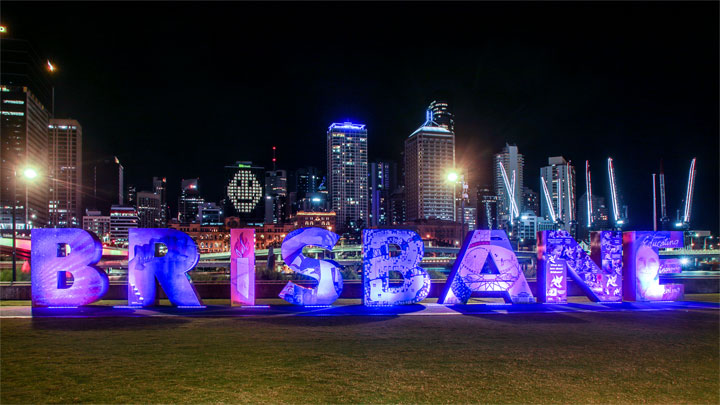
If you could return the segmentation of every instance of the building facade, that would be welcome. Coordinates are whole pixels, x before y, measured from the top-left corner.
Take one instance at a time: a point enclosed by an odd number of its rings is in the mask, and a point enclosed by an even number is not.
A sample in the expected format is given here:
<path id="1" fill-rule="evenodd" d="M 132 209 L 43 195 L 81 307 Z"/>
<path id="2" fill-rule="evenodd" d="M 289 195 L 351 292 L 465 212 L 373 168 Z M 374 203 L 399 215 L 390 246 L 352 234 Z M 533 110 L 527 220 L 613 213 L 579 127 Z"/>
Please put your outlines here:
<path id="1" fill-rule="evenodd" d="M 95 233 L 102 242 L 106 243 L 110 241 L 111 219 L 109 215 L 102 215 L 100 211 L 94 210 L 86 210 L 86 214 L 82 218 L 82 229 Z"/>
<path id="2" fill-rule="evenodd" d="M 522 210 L 521 202 L 524 185 L 524 155 L 519 153 L 517 146 L 506 144 L 502 151 L 494 156 L 494 166 L 493 164 L 495 194 L 498 198 L 497 215 L 498 227 L 504 229 L 515 220 Z M 514 202 L 517 211 L 514 214 L 512 206 Z M 500 166 L 504 167 L 505 177 L 503 176 L 503 172 Z M 515 179 L 513 188 L 513 172 Z M 507 178 L 508 186 L 504 183 Z M 510 197 L 512 189 L 513 198 Z"/>
<path id="3" fill-rule="evenodd" d="M 153 192 L 160 196 L 160 215 L 159 222 L 158 226 L 163 228 L 167 226 L 169 215 L 169 210 L 167 202 L 167 183 L 166 178 L 153 177 Z"/>
<path id="4" fill-rule="evenodd" d="M 454 123 L 454 116 L 450 110 L 449 106 L 447 102 L 442 100 L 435 100 L 430 103 L 429 108 L 431 110 L 433 117 L 433 121 L 437 123 L 439 126 L 444 128 L 454 133 L 455 132 Z"/>
<path id="5" fill-rule="evenodd" d="M 48 157 L 49 183 L 49 202 L 48 206 L 49 218 L 48 225 L 54 227 L 80 227 L 82 219 L 82 169 L 83 165 L 82 156 L 82 128 L 78 121 L 70 119 L 51 119 L 48 128 L 48 141 L 49 153 Z"/>
<path id="6" fill-rule="evenodd" d="M 485 229 L 487 230 L 498 229 L 498 197 L 494 191 L 488 186 L 482 186 L 478 188 L 477 197 L 477 224 L 476 222 L 477 229 Z"/>
<path id="7" fill-rule="evenodd" d="M 264 168 L 259 166 L 254 166 L 252 162 L 240 161 L 233 165 L 225 166 L 227 181 L 225 203 L 226 201 L 225 211 L 226 215 L 236 216 L 247 225 L 258 226 L 263 224 L 265 217 L 264 190 Z"/>
<path id="8" fill-rule="evenodd" d="M 161 220 L 161 196 L 155 192 L 147 191 L 141 191 L 137 193 L 137 208 L 139 223 L 139 227 L 144 228 L 156 228 L 163 227 Z"/>
<path id="9" fill-rule="evenodd" d="M 126 246 L 128 242 L 129 229 L 138 228 L 139 226 L 139 222 L 138 213 L 135 207 L 113 205 L 110 210 L 110 240 L 114 245 L 121 246 Z"/>
<path id="10" fill-rule="evenodd" d="M 181 194 L 178 201 L 178 220 L 181 224 L 198 223 L 198 211 L 200 206 L 204 203 L 204 199 L 200 196 L 199 187 L 199 180 L 196 178 L 192 179 L 185 179 L 181 180 Z"/>
<path id="11" fill-rule="evenodd" d="M 341 232 L 347 228 L 359 229 L 369 224 L 368 206 L 368 150 L 367 141 L 368 137 L 365 125 L 348 122 L 331 124 L 327 133 L 327 177 L 331 210 L 337 214 L 336 227 Z"/>
<path id="12" fill-rule="evenodd" d="M 406 139 L 404 148 L 405 196 L 407 221 L 432 218 L 451 221 L 455 219 L 453 189 L 455 185 L 447 180 L 448 172 L 455 168 L 455 136 L 453 132 L 436 124 L 432 119 L 432 114 L 428 113 L 428 120 Z"/>
<path id="13" fill-rule="evenodd" d="M 392 191 L 396 187 L 394 179 L 394 164 L 390 162 L 374 162 L 370 164 L 369 182 L 370 192 L 370 226 L 376 227 L 390 224 L 390 196 Z"/>
<path id="14" fill-rule="evenodd" d="M 92 191 L 91 201 L 87 204 L 91 209 L 98 210 L 108 215 L 113 205 L 122 205 L 126 204 L 124 178 L 124 168 L 116 156 L 100 158 L 94 162 L 91 167 L 90 179 Z"/>
<path id="15" fill-rule="evenodd" d="M 265 172 L 265 189 L 264 212 L 264 223 L 281 223 L 286 221 L 288 216 L 287 207 L 288 199 L 287 172 L 284 170 L 275 170 Z"/>
<path id="16" fill-rule="evenodd" d="M 577 221 L 576 194 L 576 179 L 574 166 L 564 158 L 560 156 L 558 157 L 549 157 L 547 166 L 540 168 L 541 179 L 545 184 L 543 187 L 543 197 L 540 202 L 541 208 L 541 216 L 559 223 L 562 228 L 568 231 L 572 230 Z M 545 194 L 545 186 L 546 186 L 549 194 Z"/>

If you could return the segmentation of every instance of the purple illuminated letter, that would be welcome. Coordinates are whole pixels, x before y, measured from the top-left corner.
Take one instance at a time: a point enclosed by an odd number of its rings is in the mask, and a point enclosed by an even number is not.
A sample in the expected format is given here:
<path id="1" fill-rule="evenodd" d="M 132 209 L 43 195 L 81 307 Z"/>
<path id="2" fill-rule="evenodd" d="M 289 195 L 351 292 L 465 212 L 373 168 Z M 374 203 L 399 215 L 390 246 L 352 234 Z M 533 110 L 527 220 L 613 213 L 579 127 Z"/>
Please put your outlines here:
<path id="1" fill-rule="evenodd" d="M 186 273 L 194 268 L 199 259 L 199 255 L 196 244 L 188 235 L 178 230 L 153 228 L 154 229 L 129 229 L 128 291 L 128 305 L 150 306 L 157 304 L 155 281 L 156 277 L 172 304 L 180 306 L 198 306 L 202 305 L 194 286 Z"/>
<path id="2" fill-rule="evenodd" d="M 343 278 L 338 264 L 330 260 L 321 260 L 307 257 L 303 255 L 302 251 L 305 246 L 315 246 L 332 251 L 340 236 L 323 228 L 301 228 L 292 232 L 285 237 L 281 247 L 282 257 L 286 264 L 298 273 L 317 280 L 317 286 L 313 288 L 303 287 L 292 282 L 288 283 L 278 296 L 293 304 L 300 305 L 330 305 L 339 297 L 343 289 Z"/>
<path id="3" fill-rule="evenodd" d="M 500 230 L 479 230 L 469 232 L 458 255 L 443 292 L 439 298 L 437 303 L 452 304 L 459 303 L 466 304 L 473 293 L 488 296 L 501 296 L 506 302 L 519 303 L 529 303 L 535 301 L 525 277 L 519 266 L 517 258 L 504 231 Z M 487 271 L 483 271 L 486 261 L 489 266 Z"/>
<path id="4" fill-rule="evenodd" d="M 622 232 L 614 231 L 591 232 L 591 252 L 589 256 L 568 232 L 563 230 L 538 232 L 538 247 L 537 252 L 538 262 L 537 281 L 539 301 L 550 303 L 567 303 L 567 276 L 571 277 L 583 290 L 588 298 L 595 302 L 620 302 L 622 298 Z"/>
<path id="5" fill-rule="evenodd" d="M 86 305 L 98 300 L 105 294 L 108 288 L 108 278 L 104 271 L 94 266 L 102 257 L 102 244 L 95 235 L 82 229 L 66 228 L 57 228 L 53 229 L 33 229 L 31 235 L 31 255 L 32 269 L 31 274 L 32 306 L 73 306 Z M 69 273 L 72 277 L 72 284 L 67 278 Z"/>
<path id="6" fill-rule="evenodd" d="M 255 233 L 254 229 L 231 229 L 231 305 L 255 305 Z"/>
<path id="7" fill-rule="evenodd" d="M 430 278 L 427 272 L 419 266 L 424 254 L 424 248 L 422 240 L 416 232 L 408 230 L 385 229 L 379 230 L 365 229 L 363 233 L 363 303 L 367 306 L 386 306 L 408 304 L 413 304 L 421 301 L 427 297 L 430 287 Z M 398 287 L 390 287 L 390 271 L 401 273 L 404 283 Z M 400 249 L 394 255 L 391 249 L 391 244 Z"/>
<path id="8" fill-rule="evenodd" d="M 649 231 L 639 232 L 633 231 L 623 233 L 623 250 L 624 274 L 623 283 L 625 300 L 632 301 L 669 301 L 682 299 L 684 294 L 684 284 L 660 284 L 660 274 L 678 272 L 679 268 L 675 259 L 659 259 L 659 248 L 681 248 L 683 243 L 683 231 Z"/>

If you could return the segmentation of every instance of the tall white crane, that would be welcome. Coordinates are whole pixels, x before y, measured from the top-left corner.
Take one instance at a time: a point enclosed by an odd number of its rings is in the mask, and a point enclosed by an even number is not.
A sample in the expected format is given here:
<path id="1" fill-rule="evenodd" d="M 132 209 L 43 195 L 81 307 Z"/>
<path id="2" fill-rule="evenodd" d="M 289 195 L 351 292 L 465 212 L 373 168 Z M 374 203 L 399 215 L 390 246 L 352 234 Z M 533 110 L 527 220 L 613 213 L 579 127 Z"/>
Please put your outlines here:
<path id="1" fill-rule="evenodd" d="M 545 179 L 541 176 L 541 181 L 543 192 L 546 202 L 547 203 L 551 218 L 554 223 L 558 221 L 557 220 L 550 195 L 548 191 L 548 188 Z"/>
<path id="2" fill-rule="evenodd" d="M 696 158 L 693 158 L 691 162 L 687 187 L 685 201 L 683 221 L 686 226 L 689 226 L 691 213 L 692 200 L 694 188 L 695 176 L 696 169 L 695 168 L 696 162 Z"/>
<path id="3" fill-rule="evenodd" d="M 505 186 L 507 191 L 508 197 L 510 199 L 511 211 L 511 215 L 513 219 L 519 217 L 519 210 L 515 198 L 514 185 L 515 181 L 514 172 L 513 170 L 513 181 L 511 186 L 505 169 L 501 161 L 497 163 L 501 171 L 501 175 Z"/>
<path id="4" fill-rule="evenodd" d="M 608 158 L 608 170 L 611 193 L 611 200 L 613 212 L 614 221 L 616 226 L 623 223 L 619 216 L 619 211 L 617 193 L 614 170 L 613 162 L 613 158 Z"/>

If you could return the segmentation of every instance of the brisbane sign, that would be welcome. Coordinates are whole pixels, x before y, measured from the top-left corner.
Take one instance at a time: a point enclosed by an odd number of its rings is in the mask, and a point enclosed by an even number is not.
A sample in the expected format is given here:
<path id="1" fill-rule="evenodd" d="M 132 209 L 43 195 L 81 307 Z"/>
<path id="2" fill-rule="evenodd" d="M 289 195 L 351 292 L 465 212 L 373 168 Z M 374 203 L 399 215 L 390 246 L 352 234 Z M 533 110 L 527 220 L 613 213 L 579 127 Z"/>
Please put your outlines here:
<path id="1" fill-rule="evenodd" d="M 565 231 L 538 231 L 538 272 L 536 297 L 528 284 L 505 232 L 501 230 L 477 230 L 468 233 L 438 300 L 440 304 L 466 304 L 471 296 L 499 296 L 512 304 L 545 303 L 567 303 L 568 276 L 595 302 L 650 301 L 669 301 L 682 299 L 684 291 L 682 284 L 660 284 L 660 274 L 681 272 L 678 259 L 660 259 L 658 249 L 682 247 L 683 232 L 625 232 L 611 231 L 593 232 L 590 255 Z M 94 234 L 80 229 L 32 229 L 31 257 L 32 305 L 36 307 L 88 305 L 103 298 L 110 283 L 105 272 L 95 266 L 102 258 L 102 244 Z M 130 229 L 129 235 L 128 280 L 128 306 L 145 307 L 158 305 L 157 284 L 163 289 L 172 304 L 178 306 L 203 306 L 202 301 L 188 275 L 196 266 L 200 257 L 195 243 L 186 233 L 171 229 Z M 424 245 L 418 234 L 410 230 L 366 229 L 362 235 L 362 302 L 369 307 L 412 304 L 424 301 L 430 290 L 430 276 L 420 265 L 424 252 Z M 282 259 L 294 271 L 317 281 L 314 287 L 305 287 L 289 281 L 278 296 L 294 305 L 330 305 L 341 296 L 343 288 L 342 266 L 332 260 L 311 258 L 303 254 L 303 247 L 313 246 L 331 250 L 339 240 L 339 235 L 323 228 L 301 228 L 287 235 L 281 246 Z M 231 305 L 250 306 L 255 305 L 255 237 L 253 229 L 231 229 Z M 402 275 L 402 284 L 390 285 L 391 272 Z"/>

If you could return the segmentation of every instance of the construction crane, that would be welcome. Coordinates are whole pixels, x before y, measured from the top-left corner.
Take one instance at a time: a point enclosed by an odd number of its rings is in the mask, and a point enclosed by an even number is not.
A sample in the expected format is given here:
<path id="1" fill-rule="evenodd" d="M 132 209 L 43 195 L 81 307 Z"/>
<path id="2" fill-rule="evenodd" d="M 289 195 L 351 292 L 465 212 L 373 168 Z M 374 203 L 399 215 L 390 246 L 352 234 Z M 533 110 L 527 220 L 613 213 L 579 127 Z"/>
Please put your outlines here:
<path id="1" fill-rule="evenodd" d="M 550 195 L 548 191 L 548 188 L 545 180 L 542 176 L 541 178 L 541 182 L 543 191 L 551 218 L 554 224 L 558 221 L 557 220 Z"/>
<path id="2" fill-rule="evenodd" d="M 587 224 L 589 230 L 592 226 L 592 198 L 591 183 L 591 179 L 589 162 L 587 159 L 586 162 L 585 169 L 586 173 L 586 186 L 587 208 Z"/>
<path id="3" fill-rule="evenodd" d="M 519 216 L 519 210 L 516 203 L 515 198 L 514 188 L 515 180 L 515 173 L 513 170 L 513 180 L 511 185 L 510 183 L 507 174 L 502 162 L 498 162 L 498 165 L 501 171 L 501 175 L 505 186 L 507 191 L 508 197 L 510 200 L 511 216 L 513 220 Z"/>
<path id="4" fill-rule="evenodd" d="M 686 191 L 685 204 L 683 214 L 682 224 L 685 228 L 689 228 L 690 224 L 692 201 L 694 186 L 696 169 L 695 168 L 696 162 L 696 158 L 693 158 L 690 165 L 688 182 Z"/>
<path id="5" fill-rule="evenodd" d="M 668 226 L 669 219 L 667 215 L 666 202 L 666 195 L 665 180 L 663 164 L 661 159 L 660 166 L 659 180 L 660 192 L 660 221 L 662 230 L 667 230 Z"/>
<path id="6" fill-rule="evenodd" d="M 608 170 L 610 186 L 611 196 L 611 200 L 613 212 L 614 222 L 616 227 L 620 227 L 624 223 L 624 219 L 620 217 L 616 183 L 615 178 L 613 162 L 613 158 L 608 158 Z"/>

